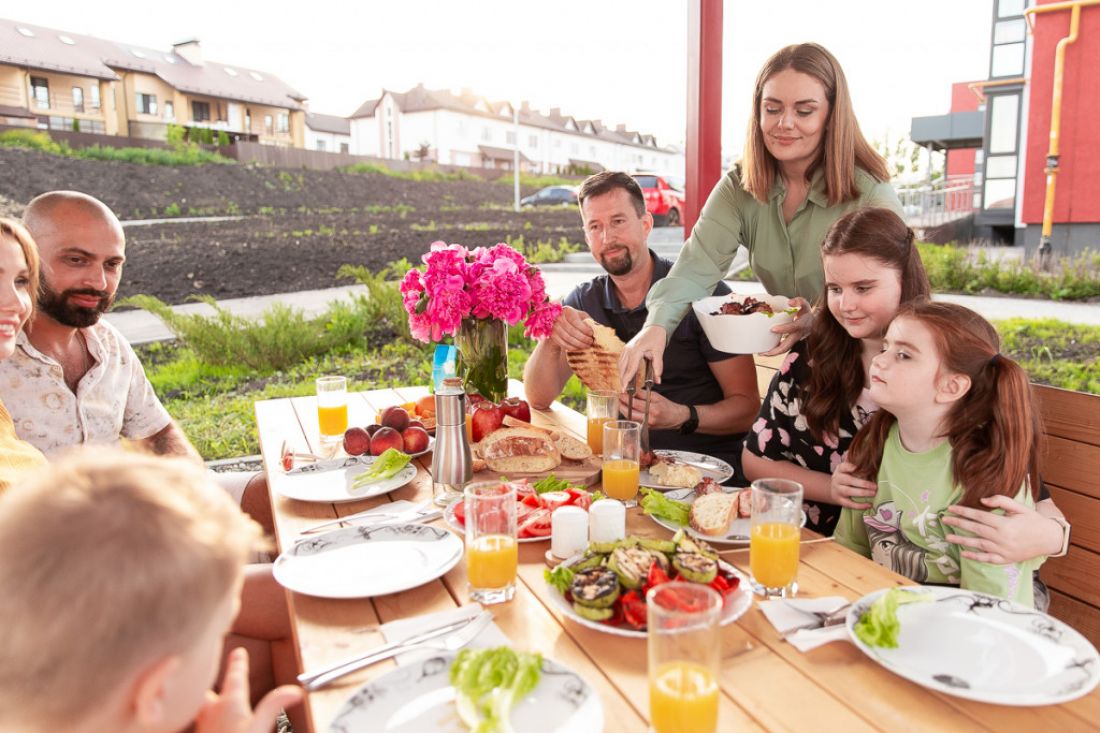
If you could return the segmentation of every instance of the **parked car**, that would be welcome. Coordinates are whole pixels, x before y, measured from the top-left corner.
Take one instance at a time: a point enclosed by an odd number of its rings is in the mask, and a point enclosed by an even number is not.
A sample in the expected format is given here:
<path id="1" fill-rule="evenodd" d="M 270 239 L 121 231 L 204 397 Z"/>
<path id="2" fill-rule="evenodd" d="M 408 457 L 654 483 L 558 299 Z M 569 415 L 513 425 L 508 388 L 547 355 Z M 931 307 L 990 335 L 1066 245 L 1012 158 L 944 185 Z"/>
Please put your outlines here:
<path id="1" fill-rule="evenodd" d="M 522 206 L 565 205 L 577 203 L 577 193 L 575 188 L 567 186 L 562 186 L 558 185 L 545 187 L 533 195 L 522 198 L 520 202 Z"/>
<path id="2" fill-rule="evenodd" d="M 653 173 L 640 172 L 632 175 L 643 190 L 646 201 L 647 210 L 651 213 L 657 226 L 677 226 L 681 224 L 685 201 L 683 191 L 673 186 L 666 177 Z"/>

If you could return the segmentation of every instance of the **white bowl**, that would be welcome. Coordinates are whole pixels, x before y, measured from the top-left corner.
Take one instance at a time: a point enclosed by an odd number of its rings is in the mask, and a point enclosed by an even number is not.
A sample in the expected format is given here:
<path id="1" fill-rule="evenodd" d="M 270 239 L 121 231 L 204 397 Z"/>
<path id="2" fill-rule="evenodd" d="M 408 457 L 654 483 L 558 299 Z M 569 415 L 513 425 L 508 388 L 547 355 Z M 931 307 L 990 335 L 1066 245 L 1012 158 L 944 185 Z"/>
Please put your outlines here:
<path id="1" fill-rule="evenodd" d="M 779 344 L 779 334 L 770 332 L 774 326 L 791 322 L 794 318 L 784 310 L 790 307 L 790 300 L 784 296 L 731 294 L 708 297 L 695 302 L 693 306 L 696 315 L 712 345 L 720 351 L 737 354 L 755 354 L 770 350 Z M 743 302 L 748 296 L 767 303 L 776 311 L 771 315 L 756 313 L 745 315 L 712 315 L 722 304 L 730 301 Z"/>

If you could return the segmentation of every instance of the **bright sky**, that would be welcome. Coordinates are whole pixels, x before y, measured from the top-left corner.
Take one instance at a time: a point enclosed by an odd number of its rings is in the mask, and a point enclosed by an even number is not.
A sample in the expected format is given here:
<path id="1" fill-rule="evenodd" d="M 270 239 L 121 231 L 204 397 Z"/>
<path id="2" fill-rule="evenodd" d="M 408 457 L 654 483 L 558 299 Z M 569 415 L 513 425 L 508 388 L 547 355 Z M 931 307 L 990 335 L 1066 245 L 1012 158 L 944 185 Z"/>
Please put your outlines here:
<path id="1" fill-rule="evenodd" d="M 686 4 L 680 0 L 407 0 L 370 2 L 362 0 L 269 1 L 262 3 L 152 3 L 147 0 L 115 0 L 89 5 L 86 0 L 0 0 L 0 17 L 167 50 L 173 42 L 192 36 L 200 39 L 205 58 L 276 74 L 308 97 L 311 111 L 347 116 L 383 88 L 403 91 L 422 81 L 428 88 L 470 88 L 493 99 L 529 100 L 536 108 L 562 107 L 562 112 L 656 134 L 660 143 L 682 143 L 685 135 Z M 762 62 L 782 45 L 805 41 L 820 42 L 837 56 L 845 70 L 861 125 L 870 139 L 907 137 L 910 117 L 945 113 L 949 107 L 951 82 L 987 78 L 993 0 L 784 0 L 726 0 L 724 5 L 723 144 L 728 155 L 741 149 L 755 75 Z"/>

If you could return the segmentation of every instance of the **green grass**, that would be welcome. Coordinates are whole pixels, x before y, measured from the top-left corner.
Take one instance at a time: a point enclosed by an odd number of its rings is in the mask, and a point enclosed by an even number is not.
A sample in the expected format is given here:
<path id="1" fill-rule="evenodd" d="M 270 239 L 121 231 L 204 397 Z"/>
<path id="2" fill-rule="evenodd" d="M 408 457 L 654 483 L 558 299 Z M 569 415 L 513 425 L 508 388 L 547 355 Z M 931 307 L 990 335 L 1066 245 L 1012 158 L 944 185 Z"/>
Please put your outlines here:
<path id="1" fill-rule="evenodd" d="M 1100 327 L 1071 324 L 1053 319 L 1029 319 L 1015 318 L 993 323 L 1002 337 L 1002 352 L 1019 362 L 1028 373 L 1032 381 L 1078 391 L 1100 394 Z"/>
<path id="2" fill-rule="evenodd" d="M 381 164 L 371 163 L 357 163 L 338 169 L 344 172 L 354 174 L 375 174 L 408 180 L 419 181 L 484 181 L 480 177 L 466 170 L 446 171 L 436 168 L 429 168 L 406 171 L 398 171 Z"/>
<path id="3" fill-rule="evenodd" d="M 80 159 L 118 161 L 147 165 L 174 166 L 188 166 L 210 164 L 231 164 L 235 161 L 192 145 L 183 145 L 175 149 L 153 148 L 119 148 L 94 146 L 76 149 L 71 148 L 67 142 L 55 142 L 47 132 L 27 130 L 8 130 L 0 133 L 0 147 L 16 147 L 35 150 L 55 155 Z"/>

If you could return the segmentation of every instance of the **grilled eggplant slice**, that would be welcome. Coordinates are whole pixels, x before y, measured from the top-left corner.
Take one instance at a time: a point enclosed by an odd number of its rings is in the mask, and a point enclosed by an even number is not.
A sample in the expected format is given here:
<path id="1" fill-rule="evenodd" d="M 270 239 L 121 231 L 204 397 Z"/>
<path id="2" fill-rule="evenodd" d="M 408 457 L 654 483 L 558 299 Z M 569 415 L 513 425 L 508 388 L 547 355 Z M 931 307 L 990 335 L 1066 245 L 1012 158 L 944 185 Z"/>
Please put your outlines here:
<path id="1" fill-rule="evenodd" d="M 717 551 L 705 542 L 690 537 L 685 531 L 681 529 L 674 536 L 672 541 L 676 544 L 676 552 L 681 553 L 698 554 L 712 559 L 717 560 L 719 556 Z"/>
<path id="2" fill-rule="evenodd" d="M 598 608 L 580 605 L 579 603 L 574 602 L 573 609 L 577 614 L 583 618 L 595 621 L 603 621 L 611 618 L 614 614 L 614 609 L 609 607 L 607 608 Z"/>
<path id="3" fill-rule="evenodd" d="M 602 567 L 595 567 L 575 573 L 570 588 L 575 605 L 598 609 L 606 609 L 613 605 L 620 593 L 619 580 L 615 572 L 608 568 Z"/>
<path id="4" fill-rule="evenodd" d="M 607 567 L 615 572 L 623 586 L 629 589 L 635 589 L 640 588 L 647 576 L 649 569 L 654 561 L 660 562 L 658 556 L 662 555 L 636 546 L 628 547 L 618 547 L 611 555 Z"/>
<path id="5" fill-rule="evenodd" d="M 642 538 L 639 543 L 641 547 L 655 552 L 670 555 L 676 551 L 676 546 L 674 542 L 670 540 L 664 540 L 653 538 Z"/>
<path id="6" fill-rule="evenodd" d="M 702 584 L 709 584 L 717 576 L 718 564 L 716 560 L 699 553 L 687 552 L 678 552 L 673 558 L 672 565 L 683 579 Z"/>

